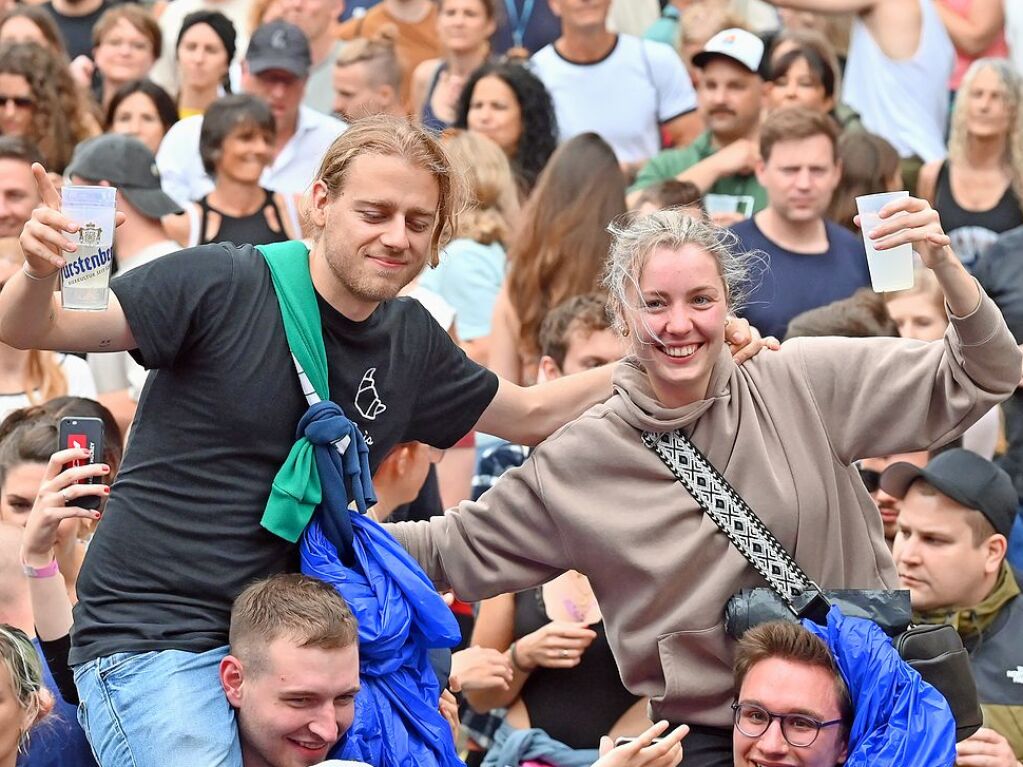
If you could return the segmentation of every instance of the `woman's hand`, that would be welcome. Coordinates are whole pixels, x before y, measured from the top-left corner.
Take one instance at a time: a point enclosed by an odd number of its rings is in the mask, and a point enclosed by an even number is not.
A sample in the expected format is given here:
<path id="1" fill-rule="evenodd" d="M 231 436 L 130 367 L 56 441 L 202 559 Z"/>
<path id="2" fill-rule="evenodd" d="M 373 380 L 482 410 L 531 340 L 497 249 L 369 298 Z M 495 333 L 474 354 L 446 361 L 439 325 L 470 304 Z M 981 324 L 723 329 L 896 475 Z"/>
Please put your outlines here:
<path id="1" fill-rule="evenodd" d="M 41 164 L 33 163 L 32 170 L 42 204 L 34 210 L 31 217 L 24 227 L 19 239 L 26 260 L 25 267 L 34 276 L 52 275 L 55 270 L 63 267 L 66 262 L 63 254 L 77 251 L 77 245 L 66 237 L 64 233 L 74 234 L 79 230 L 79 226 L 60 213 L 61 198 L 53 182 Z M 125 219 L 125 215 L 117 211 L 114 221 L 118 227 Z"/>
<path id="2" fill-rule="evenodd" d="M 557 621 L 552 622 L 517 641 L 515 645 L 515 656 L 513 660 L 525 670 L 529 671 L 541 666 L 547 668 L 572 668 L 579 664 L 583 654 L 596 637 L 596 632 L 581 624 Z"/>
<path id="3" fill-rule="evenodd" d="M 109 474 L 109 466 L 100 463 L 88 464 L 63 470 L 64 466 L 76 460 L 88 460 L 91 452 L 86 448 L 72 448 L 54 453 L 49 460 L 44 477 L 26 524 L 22 545 L 22 555 L 24 563 L 34 567 L 43 567 L 52 561 L 60 522 L 67 518 L 99 519 L 101 515 L 99 511 L 87 509 L 74 505 L 77 499 L 90 496 L 106 497 L 111 489 L 105 484 L 75 484 L 90 477 L 103 477 Z"/>
<path id="4" fill-rule="evenodd" d="M 780 348 L 780 342 L 773 336 L 763 338 L 757 329 L 744 319 L 731 316 L 726 319 L 725 332 L 725 340 L 736 364 L 740 365 L 753 358 L 765 348 L 776 351 Z"/>
<path id="5" fill-rule="evenodd" d="M 452 666 L 449 678 L 449 685 L 453 692 L 487 690 L 508 690 L 513 674 L 511 663 L 506 654 L 495 649 L 474 646 L 452 654 Z"/>
<path id="6" fill-rule="evenodd" d="M 682 725 L 666 735 L 654 744 L 654 740 L 668 729 L 668 722 L 662 721 L 655 724 L 629 743 L 614 747 L 611 738 L 602 737 L 599 752 L 601 757 L 592 767 L 673 767 L 683 761 L 682 739 L 688 734 L 690 728 L 686 725 Z"/>
<path id="7" fill-rule="evenodd" d="M 927 200 L 915 197 L 899 198 L 885 205 L 879 213 L 882 222 L 866 234 L 879 252 L 904 244 L 911 244 L 926 266 L 933 270 L 945 263 L 959 261 L 949 246 L 950 239 L 943 229 L 938 214 Z M 861 217 L 857 216 L 853 219 L 859 227 Z"/>

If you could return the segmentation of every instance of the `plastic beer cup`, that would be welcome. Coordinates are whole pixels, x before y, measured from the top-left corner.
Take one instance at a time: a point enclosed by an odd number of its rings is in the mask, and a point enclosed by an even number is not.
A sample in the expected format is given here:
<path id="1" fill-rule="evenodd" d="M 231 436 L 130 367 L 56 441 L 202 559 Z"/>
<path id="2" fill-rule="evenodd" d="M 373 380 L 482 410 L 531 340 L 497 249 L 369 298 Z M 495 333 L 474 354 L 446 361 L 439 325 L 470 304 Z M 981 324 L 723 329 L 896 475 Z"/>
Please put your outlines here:
<path id="1" fill-rule="evenodd" d="M 882 222 L 878 212 L 886 205 L 895 200 L 909 197 L 908 191 L 898 191 L 857 197 L 856 202 L 860 220 L 860 224 L 872 286 L 875 292 L 889 292 L 910 289 L 913 285 L 913 251 L 911 243 L 880 251 L 876 249 L 868 234 Z"/>
<path id="2" fill-rule="evenodd" d="M 116 187 L 65 185 L 62 190 L 61 213 L 80 226 L 77 236 L 77 251 L 65 254 L 66 265 L 61 269 L 61 293 L 62 305 L 65 309 L 82 310 L 105 310 L 108 304 L 110 275 L 112 263 L 112 249 L 115 221 Z"/>

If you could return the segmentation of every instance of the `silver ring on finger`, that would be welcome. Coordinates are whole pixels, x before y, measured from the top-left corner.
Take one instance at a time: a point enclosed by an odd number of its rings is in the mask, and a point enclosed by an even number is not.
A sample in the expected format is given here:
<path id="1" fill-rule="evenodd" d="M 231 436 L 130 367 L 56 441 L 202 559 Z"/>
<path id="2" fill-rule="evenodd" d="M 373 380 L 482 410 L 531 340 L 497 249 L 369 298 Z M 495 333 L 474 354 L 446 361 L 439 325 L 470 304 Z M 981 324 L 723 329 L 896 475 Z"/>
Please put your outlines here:
<path id="1" fill-rule="evenodd" d="M 560 656 L 563 660 L 564 659 L 568 658 L 569 654 L 568 650 L 564 648 L 560 650 Z"/>
<path id="2" fill-rule="evenodd" d="M 68 506 L 71 501 L 71 499 L 66 488 L 62 490 L 61 489 L 60 494 L 64 502 L 64 506 Z"/>

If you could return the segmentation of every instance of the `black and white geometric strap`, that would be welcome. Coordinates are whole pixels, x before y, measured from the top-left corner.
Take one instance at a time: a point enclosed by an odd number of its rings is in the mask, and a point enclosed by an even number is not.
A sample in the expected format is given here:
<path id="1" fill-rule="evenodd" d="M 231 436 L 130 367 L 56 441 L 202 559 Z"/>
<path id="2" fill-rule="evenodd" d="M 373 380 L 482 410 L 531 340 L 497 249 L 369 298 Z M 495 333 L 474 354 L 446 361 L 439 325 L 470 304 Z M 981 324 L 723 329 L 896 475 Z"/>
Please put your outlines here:
<path id="1" fill-rule="evenodd" d="M 643 440 L 661 459 L 676 478 L 755 569 L 796 613 L 794 600 L 798 595 L 819 590 L 745 501 L 680 430 L 663 433 L 643 432 Z"/>

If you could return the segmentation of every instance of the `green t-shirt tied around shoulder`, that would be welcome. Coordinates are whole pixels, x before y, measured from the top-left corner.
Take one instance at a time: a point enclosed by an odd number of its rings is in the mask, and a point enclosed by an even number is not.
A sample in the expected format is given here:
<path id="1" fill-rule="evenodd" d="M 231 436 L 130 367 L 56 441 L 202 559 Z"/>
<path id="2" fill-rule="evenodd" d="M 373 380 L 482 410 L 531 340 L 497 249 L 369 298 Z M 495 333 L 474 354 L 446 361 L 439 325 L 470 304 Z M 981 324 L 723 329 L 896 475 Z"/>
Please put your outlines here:
<path id="1" fill-rule="evenodd" d="M 309 263 L 309 251 L 303 243 L 296 241 L 256 246 L 266 260 L 280 307 L 282 319 L 291 352 L 320 401 L 329 400 L 328 369 L 318 302 L 311 278 Z M 305 436 L 300 436 L 275 477 L 260 525 L 277 536 L 294 543 L 298 541 L 323 497 L 323 488 L 315 456 L 315 445 Z"/>
<path id="2" fill-rule="evenodd" d="M 715 153 L 711 133 L 706 131 L 685 147 L 664 150 L 651 159 L 641 170 L 629 192 L 633 192 L 644 189 L 657 183 L 672 179 Z M 748 217 L 766 207 L 767 203 L 766 191 L 753 174 L 722 177 L 707 191 L 707 195 L 734 198 L 734 209 Z"/>

